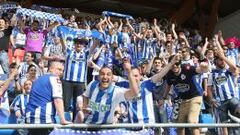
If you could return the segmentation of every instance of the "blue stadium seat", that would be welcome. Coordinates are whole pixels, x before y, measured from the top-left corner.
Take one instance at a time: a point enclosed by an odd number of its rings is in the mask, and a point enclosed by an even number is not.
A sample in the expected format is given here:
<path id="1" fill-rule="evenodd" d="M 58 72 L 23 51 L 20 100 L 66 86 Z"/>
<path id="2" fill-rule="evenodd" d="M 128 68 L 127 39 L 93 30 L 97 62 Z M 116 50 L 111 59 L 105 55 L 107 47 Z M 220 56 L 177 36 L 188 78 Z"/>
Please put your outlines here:
<path id="1" fill-rule="evenodd" d="M 69 112 L 65 112 L 65 116 L 66 120 L 71 121 L 72 121 L 72 114 Z M 58 115 L 54 118 L 56 119 L 56 123 L 60 123 L 60 119 Z"/>

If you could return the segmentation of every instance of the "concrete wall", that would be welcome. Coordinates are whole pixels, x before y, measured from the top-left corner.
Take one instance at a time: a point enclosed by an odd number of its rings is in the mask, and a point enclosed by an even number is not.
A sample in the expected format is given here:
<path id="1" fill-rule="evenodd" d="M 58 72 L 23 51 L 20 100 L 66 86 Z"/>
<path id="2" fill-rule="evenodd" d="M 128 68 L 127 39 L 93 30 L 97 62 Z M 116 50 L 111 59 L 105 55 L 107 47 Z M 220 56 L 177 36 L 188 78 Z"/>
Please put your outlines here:
<path id="1" fill-rule="evenodd" d="M 214 31 L 215 33 L 219 30 L 222 30 L 223 34 L 223 37 L 226 38 L 233 36 L 237 36 L 235 37 L 240 38 L 240 10 L 237 11 L 219 20 L 216 26 Z"/>

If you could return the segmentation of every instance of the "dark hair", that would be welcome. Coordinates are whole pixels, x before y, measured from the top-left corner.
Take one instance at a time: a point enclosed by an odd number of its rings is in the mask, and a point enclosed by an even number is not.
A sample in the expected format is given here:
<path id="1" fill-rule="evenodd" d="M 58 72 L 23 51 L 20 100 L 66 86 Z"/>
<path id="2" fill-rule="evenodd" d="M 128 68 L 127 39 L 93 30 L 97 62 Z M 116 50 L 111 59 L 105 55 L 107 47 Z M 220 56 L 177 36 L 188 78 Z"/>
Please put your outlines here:
<path id="1" fill-rule="evenodd" d="M 131 68 L 131 70 L 135 70 L 135 69 L 139 71 L 140 74 L 140 70 L 139 67 L 134 66 L 134 67 Z"/>
<path id="2" fill-rule="evenodd" d="M 14 62 L 10 64 L 9 67 L 10 68 L 17 68 L 17 63 Z"/>
<path id="3" fill-rule="evenodd" d="M 30 64 L 27 70 L 28 73 L 32 67 L 36 68 L 37 67 L 33 64 Z"/>
<path id="4" fill-rule="evenodd" d="M 25 52 L 25 55 L 27 53 L 31 54 L 31 56 L 33 59 L 34 61 L 36 59 L 36 55 L 32 52 Z"/>
<path id="5" fill-rule="evenodd" d="M 104 65 L 99 71 L 99 73 L 104 69 L 106 68 L 111 70 L 111 71 L 113 75 L 113 71 L 111 67 Z"/>
<path id="6" fill-rule="evenodd" d="M 171 62 L 175 55 L 171 55 L 168 60 L 168 62 Z M 181 63 L 181 61 L 180 59 L 179 62 L 176 63 Z"/>
<path id="7" fill-rule="evenodd" d="M 34 57 L 34 53 L 32 52 L 25 52 L 25 56 L 27 53 L 31 54 L 31 57 Z"/>
<path id="8" fill-rule="evenodd" d="M 32 24 L 33 23 L 38 23 L 39 25 L 39 21 L 37 20 L 33 20 Z"/>
<path id="9" fill-rule="evenodd" d="M 159 57 L 155 57 L 154 59 L 154 63 L 157 59 L 158 60 L 162 61 L 163 60 Z"/>
<path id="10" fill-rule="evenodd" d="M 173 33 L 169 31 L 168 32 L 167 30 L 166 35 L 170 34 L 173 38 Z"/>
<path id="11" fill-rule="evenodd" d="M 170 44 L 172 45 L 172 42 L 171 41 L 167 41 L 166 43 L 165 41 L 165 45 Z"/>
<path id="12" fill-rule="evenodd" d="M 73 39 L 73 40 L 75 44 L 78 43 L 86 45 L 88 44 L 88 40 L 84 38 L 77 38 Z"/>

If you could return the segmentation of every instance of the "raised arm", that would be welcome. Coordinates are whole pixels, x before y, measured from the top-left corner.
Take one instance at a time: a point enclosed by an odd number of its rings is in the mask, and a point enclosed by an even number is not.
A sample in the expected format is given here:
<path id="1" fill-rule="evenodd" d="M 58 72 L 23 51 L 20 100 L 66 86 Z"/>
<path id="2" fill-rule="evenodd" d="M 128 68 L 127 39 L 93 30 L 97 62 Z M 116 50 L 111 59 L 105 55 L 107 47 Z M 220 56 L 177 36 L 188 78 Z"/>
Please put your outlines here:
<path id="1" fill-rule="evenodd" d="M 102 27 L 102 26 L 107 20 L 106 16 L 102 21 L 102 18 L 98 24 L 97 23 L 97 27 L 99 31 L 99 32 L 104 33 L 104 31 Z"/>
<path id="2" fill-rule="evenodd" d="M 143 38 L 142 37 L 136 33 L 134 29 L 130 23 L 128 19 L 126 19 L 126 24 L 130 29 L 133 34 L 139 39 Z"/>
<path id="3" fill-rule="evenodd" d="M 111 21 L 110 15 L 107 19 L 107 21 L 106 21 L 111 28 L 114 28 L 114 26 L 112 22 Z"/>
<path id="4" fill-rule="evenodd" d="M 180 38 L 184 40 L 188 48 L 189 47 L 190 47 L 189 43 L 185 35 L 184 34 L 180 34 L 179 37 Z"/>
<path id="5" fill-rule="evenodd" d="M 93 58 L 91 59 L 96 60 L 98 58 L 102 50 L 103 46 L 103 44 L 97 51 L 97 52 L 93 54 Z"/>
<path id="6" fill-rule="evenodd" d="M 225 45 L 225 42 L 222 35 L 222 31 L 220 29 L 218 32 L 218 40 L 221 45 Z"/>
<path id="7" fill-rule="evenodd" d="M 219 57 L 226 62 L 226 63 L 229 67 L 230 72 L 231 72 L 235 75 L 237 75 L 239 73 L 237 72 L 238 70 L 235 64 L 230 60 L 226 57 L 225 56 L 223 52 L 219 51 L 217 53 L 218 57 Z"/>
<path id="8" fill-rule="evenodd" d="M 203 54 L 204 55 L 207 49 L 208 43 L 209 45 L 208 38 L 206 36 L 204 46 L 202 47 L 201 54 Z"/>
<path id="9" fill-rule="evenodd" d="M 98 72 L 101 68 L 99 66 L 92 61 L 92 55 L 88 60 L 88 66 L 92 68 L 97 70 Z"/>
<path id="10" fill-rule="evenodd" d="M 20 28 L 23 30 L 25 30 L 26 26 L 25 27 L 25 23 L 21 18 L 19 21 Z"/>
<path id="11" fill-rule="evenodd" d="M 178 36 L 175 30 L 175 24 L 173 22 L 171 26 L 174 38 L 176 41 L 178 38 Z"/>
<path id="12" fill-rule="evenodd" d="M 220 44 L 218 39 L 219 39 L 218 35 L 216 33 L 213 40 L 214 42 L 214 43 L 217 47 L 219 51 L 224 52 L 224 51 Z"/>
<path id="13" fill-rule="evenodd" d="M 50 31 L 54 28 L 59 25 L 59 22 L 55 22 L 49 26 L 46 30 L 49 32 Z"/>
<path id="14" fill-rule="evenodd" d="M 130 100 L 137 96 L 137 95 L 139 92 L 139 88 L 137 83 L 133 76 L 133 75 L 130 62 L 129 60 L 124 60 L 124 67 L 128 74 L 129 83 L 130 89 L 124 93 L 126 94 L 124 95 L 126 100 Z"/>
<path id="15" fill-rule="evenodd" d="M 180 59 L 180 54 L 176 54 L 173 59 L 172 59 L 170 63 L 169 63 L 158 73 L 151 77 L 151 80 L 155 83 L 160 82 L 164 76 L 165 76 L 175 63 L 179 61 Z"/>
<path id="16" fill-rule="evenodd" d="M 118 32 L 121 32 L 122 30 L 123 23 L 121 18 L 120 20 L 120 24 L 118 30 Z"/>
<path id="17" fill-rule="evenodd" d="M 17 73 L 17 69 L 14 69 L 14 71 L 10 73 L 9 77 L 0 87 L 0 97 L 2 97 L 2 96 L 9 86 L 10 84 L 14 79 L 18 72 Z"/>
<path id="18" fill-rule="evenodd" d="M 156 57 L 153 57 L 148 64 L 146 68 L 146 74 L 150 74 L 152 68 L 153 62 L 155 58 Z"/>

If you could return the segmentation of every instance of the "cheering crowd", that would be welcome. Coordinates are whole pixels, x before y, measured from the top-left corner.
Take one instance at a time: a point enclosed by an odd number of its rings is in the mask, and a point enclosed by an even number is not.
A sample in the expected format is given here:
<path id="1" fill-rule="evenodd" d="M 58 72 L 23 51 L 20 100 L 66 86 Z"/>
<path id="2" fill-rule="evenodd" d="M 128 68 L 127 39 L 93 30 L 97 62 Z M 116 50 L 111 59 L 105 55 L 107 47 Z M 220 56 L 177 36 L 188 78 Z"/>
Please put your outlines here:
<path id="1" fill-rule="evenodd" d="M 235 36 L 224 40 L 222 32 L 213 33 L 213 37 L 202 37 L 196 29 L 183 28 L 165 19 L 146 20 L 141 18 L 133 19 L 109 15 L 94 19 L 90 17 L 77 18 L 73 15 L 66 17 L 67 21 L 63 22 L 41 20 L 16 14 L 3 13 L 0 19 L 0 97 L 0 108 L 2 117 L 0 123 L 4 123 L 4 118 L 7 118 L 10 113 L 14 113 L 17 123 L 37 124 L 56 123 L 56 114 L 61 124 L 77 123 L 96 124 L 131 123 L 166 123 L 170 122 L 185 123 L 204 123 L 203 114 L 210 114 L 211 123 L 222 123 L 230 121 L 229 114 L 240 119 L 239 82 L 239 50 L 240 42 Z M 200 128 L 193 128 L 189 131 L 182 128 L 175 129 L 166 127 L 163 134 L 178 134 L 183 135 L 189 133 L 196 135 L 200 134 Z M 51 129 L 30 129 L 28 130 L 18 130 L 18 134 L 25 134 L 34 135 L 51 133 Z M 222 128 L 221 133 L 225 135 L 240 131 L 231 131 L 227 128 Z M 66 112 L 71 113 L 71 119 L 64 118 Z M 211 131 L 217 134 L 221 131 Z"/>

